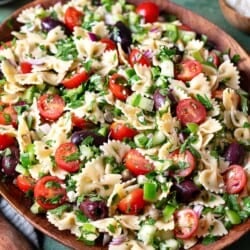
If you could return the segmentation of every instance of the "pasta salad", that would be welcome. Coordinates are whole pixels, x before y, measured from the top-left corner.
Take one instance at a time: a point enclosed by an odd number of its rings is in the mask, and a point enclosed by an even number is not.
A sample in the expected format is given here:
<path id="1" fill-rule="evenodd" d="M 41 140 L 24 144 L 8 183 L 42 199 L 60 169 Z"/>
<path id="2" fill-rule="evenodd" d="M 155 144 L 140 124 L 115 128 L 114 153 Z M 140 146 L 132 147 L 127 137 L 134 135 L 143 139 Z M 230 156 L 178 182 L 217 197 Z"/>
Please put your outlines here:
<path id="1" fill-rule="evenodd" d="M 112 249 L 188 249 L 198 243 L 209 244 L 227 234 L 232 227 L 247 220 L 250 214 L 250 133 L 249 94 L 240 87 L 240 77 L 237 67 L 238 55 L 230 55 L 230 51 L 218 51 L 205 35 L 197 33 L 170 14 L 161 12 L 154 2 L 142 2 L 137 7 L 122 0 L 72 0 L 63 3 L 59 2 L 47 9 L 42 6 L 26 9 L 16 19 L 21 25 L 20 30 L 12 30 L 13 40 L 1 43 L 0 52 L 0 134 L 1 168 L 4 178 L 12 178 L 16 186 L 34 201 L 30 209 L 34 213 L 43 213 L 51 224 L 61 230 L 68 230 L 86 245 L 105 245 Z"/>

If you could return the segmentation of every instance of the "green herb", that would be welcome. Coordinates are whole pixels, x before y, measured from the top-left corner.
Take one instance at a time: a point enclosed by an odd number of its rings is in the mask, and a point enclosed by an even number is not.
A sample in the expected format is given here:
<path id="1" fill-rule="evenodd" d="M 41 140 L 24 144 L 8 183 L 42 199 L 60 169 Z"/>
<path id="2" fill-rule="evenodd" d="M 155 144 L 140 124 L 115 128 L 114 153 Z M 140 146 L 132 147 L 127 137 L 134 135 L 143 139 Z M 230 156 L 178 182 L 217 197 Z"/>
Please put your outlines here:
<path id="1" fill-rule="evenodd" d="M 186 124 L 188 129 L 191 133 L 196 134 L 198 130 L 199 126 L 195 123 L 188 123 Z"/>
<path id="2" fill-rule="evenodd" d="M 60 218 L 62 217 L 63 213 L 68 212 L 72 210 L 72 208 L 69 204 L 65 204 L 63 205 L 58 207 L 54 209 L 51 209 L 50 212 L 51 213 L 55 215 Z"/>
<path id="3" fill-rule="evenodd" d="M 78 54 L 74 41 L 72 38 L 65 38 L 67 39 L 60 40 L 56 43 L 57 53 L 56 52 L 56 57 L 60 59 L 65 61 L 72 60 L 76 59 Z"/>
<path id="4" fill-rule="evenodd" d="M 250 128 L 250 123 L 246 122 L 243 124 L 243 128 Z"/>
<path id="5" fill-rule="evenodd" d="M 207 96 L 208 95 L 203 96 L 199 94 L 197 94 L 196 97 L 199 102 L 203 104 L 208 111 L 211 110 L 213 110 L 213 105 L 210 100 Z"/>
<path id="6" fill-rule="evenodd" d="M 83 63 L 83 66 L 87 72 L 90 72 L 92 65 L 93 61 L 91 60 L 86 61 L 88 62 Z"/>
<path id="7" fill-rule="evenodd" d="M 63 196 L 64 195 L 57 195 L 49 199 L 46 199 L 46 203 L 47 202 L 51 204 L 59 204 Z"/>
<path id="8" fill-rule="evenodd" d="M 189 145 L 188 148 L 192 154 L 194 156 L 196 157 L 194 158 L 201 159 L 201 156 L 199 152 L 191 145 Z"/>
<path id="9" fill-rule="evenodd" d="M 111 233 L 115 233 L 116 229 L 114 225 L 110 224 L 109 224 L 107 228 Z"/>
<path id="10" fill-rule="evenodd" d="M 240 89 L 236 91 L 238 92 L 237 93 L 240 95 L 241 107 L 242 111 L 246 114 L 248 114 L 249 108 L 249 94 L 245 91 L 241 89 Z"/>
<path id="11" fill-rule="evenodd" d="M 166 60 L 172 60 L 173 58 L 176 54 L 176 48 L 168 48 L 165 46 L 161 46 L 160 49 L 160 51 L 158 55 L 156 56 L 160 59 L 159 60 L 163 61 Z"/>
<path id="12" fill-rule="evenodd" d="M 78 160 L 80 156 L 80 153 L 78 152 L 74 152 L 76 153 L 73 153 L 65 157 L 65 161 L 68 162 L 70 162 Z"/>
<path id="13" fill-rule="evenodd" d="M 193 134 L 189 135 L 182 145 L 181 144 L 180 152 L 182 153 L 191 146 L 190 145 L 190 144 L 195 143 L 197 141 L 198 137 L 197 135 L 191 135 Z"/>
<path id="14" fill-rule="evenodd" d="M 75 212 L 77 221 L 84 223 L 88 221 L 88 219 L 83 213 L 81 210 L 76 210 Z"/>
<path id="15" fill-rule="evenodd" d="M 46 188 L 61 188 L 61 184 L 56 181 L 47 181 L 45 185 Z"/>
<path id="16" fill-rule="evenodd" d="M 238 63 L 240 60 L 241 59 L 239 54 L 235 54 L 231 59 L 231 60 L 234 64 L 238 64 Z"/>
<path id="17" fill-rule="evenodd" d="M 202 241 L 203 246 L 204 245 L 208 245 L 216 241 L 217 239 L 218 238 L 212 235 L 208 235 L 204 237 Z"/>
<path id="18" fill-rule="evenodd" d="M 112 8 L 112 7 L 115 3 L 115 1 L 113 0 L 101 0 L 102 7 L 103 5 L 105 9 L 109 12 L 111 12 Z"/>
<path id="19" fill-rule="evenodd" d="M 4 121 L 5 119 L 6 124 L 10 124 L 12 121 L 12 119 L 10 115 L 11 114 L 3 113 Z"/>
<path id="20" fill-rule="evenodd" d="M 67 192 L 71 191 L 75 191 L 76 187 L 76 180 L 75 180 L 71 178 L 70 179 L 70 175 L 69 175 L 69 179 L 66 180 L 66 184 L 67 182 L 66 187 Z"/>
<path id="21" fill-rule="evenodd" d="M 226 203 L 226 204 L 229 208 L 230 209 L 234 210 L 235 211 L 239 211 L 241 210 L 237 200 L 238 196 L 237 195 L 229 194 L 224 194 L 224 196 L 223 197 Z"/>

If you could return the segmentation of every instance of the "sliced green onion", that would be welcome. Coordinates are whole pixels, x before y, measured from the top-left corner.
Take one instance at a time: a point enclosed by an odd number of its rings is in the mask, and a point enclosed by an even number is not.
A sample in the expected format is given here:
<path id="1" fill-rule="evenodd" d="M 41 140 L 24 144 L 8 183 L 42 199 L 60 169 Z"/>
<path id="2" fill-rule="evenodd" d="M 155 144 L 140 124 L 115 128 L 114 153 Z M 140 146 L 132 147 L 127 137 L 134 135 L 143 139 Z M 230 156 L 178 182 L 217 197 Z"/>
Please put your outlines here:
<path id="1" fill-rule="evenodd" d="M 226 215 L 230 222 L 230 223 L 234 225 L 239 224 L 241 223 L 241 219 L 239 215 L 236 211 L 232 210 L 226 210 Z"/>
<path id="2" fill-rule="evenodd" d="M 172 205 L 170 205 L 168 204 L 163 210 L 163 215 L 164 221 L 165 221 L 167 222 L 171 217 L 174 213 L 176 209 L 176 207 Z"/>
<path id="3" fill-rule="evenodd" d="M 146 182 L 145 184 L 144 182 L 143 191 L 143 199 L 146 201 L 150 202 L 154 202 L 157 198 L 157 184 L 152 182 Z"/>
<path id="4" fill-rule="evenodd" d="M 166 33 L 168 34 L 166 34 L 169 39 L 173 42 L 176 42 L 178 40 L 179 34 L 178 30 L 176 25 L 172 24 L 167 24 L 166 27 Z"/>

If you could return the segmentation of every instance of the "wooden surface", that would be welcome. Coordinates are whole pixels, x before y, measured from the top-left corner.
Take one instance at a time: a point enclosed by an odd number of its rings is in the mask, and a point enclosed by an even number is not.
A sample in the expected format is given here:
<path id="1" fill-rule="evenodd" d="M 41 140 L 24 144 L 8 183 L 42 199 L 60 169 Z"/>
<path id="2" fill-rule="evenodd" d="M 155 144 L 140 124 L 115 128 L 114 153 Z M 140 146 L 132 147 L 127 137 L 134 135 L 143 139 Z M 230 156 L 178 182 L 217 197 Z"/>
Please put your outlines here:
<path id="1" fill-rule="evenodd" d="M 241 15 L 235 10 L 229 6 L 226 2 L 226 0 L 219 0 L 220 7 L 227 21 L 237 28 L 244 32 L 248 34 L 250 34 L 250 18 Z"/>
<path id="2" fill-rule="evenodd" d="M 173 3 L 163 0 L 156 0 L 155 2 L 163 9 L 175 15 L 187 25 L 193 28 L 196 32 L 206 34 L 212 42 L 216 43 L 218 49 L 224 50 L 230 48 L 232 54 L 238 54 L 241 56 L 241 60 L 239 64 L 239 68 L 241 75 L 242 83 L 242 87 L 250 93 L 250 59 L 246 52 L 240 47 L 238 43 L 212 23 L 209 22 L 200 16 Z M 22 215 L 38 229 L 49 236 L 70 247 L 76 249 L 86 249 L 84 250 L 93 249 L 100 250 L 106 248 L 100 247 L 88 247 L 83 245 L 83 243 L 76 240 L 75 236 L 66 231 L 60 231 L 50 224 L 43 215 L 36 216 L 29 211 L 30 200 L 25 200 L 22 193 L 10 182 L 0 182 L 0 192 L 4 198 L 8 200 L 17 211 Z M 247 222 L 232 229 L 229 234 L 218 241 L 208 246 L 197 245 L 192 249 L 197 250 L 217 250 L 222 249 L 236 240 L 245 233 L 250 230 L 250 219 Z M 10 40 L 10 30 L 6 21 L 0 28 L 0 40 L 5 41 Z M 25 8 L 30 7 L 36 4 L 42 4 L 45 8 L 59 1 L 57 0 L 39 0 L 22 7 Z M 19 14 L 21 10 L 17 10 L 11 17 L 14 27 L 17 28 L 19 24 L 15 21 L 15 17 Z M 129 1 L 136 4 L 142 2 L 142 0 Z"/>

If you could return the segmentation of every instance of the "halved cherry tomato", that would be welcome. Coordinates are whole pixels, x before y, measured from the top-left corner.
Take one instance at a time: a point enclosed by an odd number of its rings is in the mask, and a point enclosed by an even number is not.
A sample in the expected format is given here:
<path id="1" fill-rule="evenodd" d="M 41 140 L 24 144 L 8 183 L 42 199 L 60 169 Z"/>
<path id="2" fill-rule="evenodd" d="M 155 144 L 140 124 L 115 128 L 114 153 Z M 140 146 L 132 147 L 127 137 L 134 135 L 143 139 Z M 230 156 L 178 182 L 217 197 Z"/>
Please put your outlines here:
<path id="1" fill-rule="evenodd" d="M 21 72 L 24 74 L 29 73 L 32 71 L 32 64 L 28 62 L 24 62 L 26 61 L 20 63 Z"/>
<path id="2" fill-rule="evenodd" d="M 15 140 L 16 139 L 12 136 L 8 134 L 0 134 L 0 150 L 3 150 L 10 146 L 14 144 Z"/>
<path id="3" fill-rule="evenodd" d="M 2 105 L 2 111 L 0 111 L 0 124 L 3 125 L 12 125 L 13 127 L 17 127 L 17 113 L 15 109 L 12 105 Z"/>
<path id="4" fill-rule="evenodd" d="M 16 184 L 17 186 L 22 192 L 26 192 L 31 191 L 33 190 L 35 185 L 35 181 L 32 177 L 23 175 L 22 176 L 21 174 L 17 176 L 16 180 Z"/>
<path id="5" fill-rule="evenodd" d="M 174 215 L 175 223 L 175 227 L 174 232 L 176 237 L 182 239 L 188 239 L 195 235 L 196 232 L 198 228 L 198 222 L 199 220 L 197 215 L 193 210 L 188 208 L 184 208 L 184 209 L 176 211 Z"/>
<path id="6" fill-rule="evenodd" d="M 79 26 L 83 23 L 82 22 L 84 14 L 76 9 L 77 8 L 72 7 L 68 7 L 65 13 L 64 20 L 65 25 L 67 26 L 69 30 L 73 31 L 74 29 L 74 27 Z"/>
<path id="7" fill-rule="evenodd" d="M 137 49 L 132 49 L 132 50 L 129 55 L 129 60 L 128 58 L 129 63 L 132 67 L 136 64 L 144 65 L 146 66 L 150 66 L 151 64 L 151 63 L 150 59 L 139 50 Z"/>
<path id="8" fill-rule="evenodd" d="M 134 190 L 119 202 L 118 205 L 119 210 L 123 213 L 133 215 L 139 214 L 143 209 L 145 206 L 145 202 L 143 199 L 143 189 L 139 188 Z"/>
<path id="9" fill-rule="evenodd" d="M 185 125 L 188 123 L 194 123 L 199 124 L 205 121 L 207 113 L 205 107 L 198 101 L 194 99 L 190 98 L 186 99 L 183 99 L 179 101 L 176 108 L 176 112 L 178 120 L 180 120 L 181 123 Z"/>
<path id="10" fill-rule="evenodd" d="M 214 64 L 217 68 L 220 64 L 220 58 L 218 54 L 215 50 L 211 50 L 209 53 L 209 57 L 208 60 L 213 63 L 213 66 Z"/>
<path id="11" fill-rule="evenodd" d="M 245 171 L 242 166 L 238 165 L 234 164 L 236 165 L 231 165 L 225 172 L 223 176 L 226 188 L 226 192 L 230 194 L 237 194 L 241 192 L 243 190 L 247 183 L 247 176 Z"/>
<path id="12" fill-rule="evenodd" d="M 58 177 L 52 176 L 45 176 L 38 180 L 34 188 L 34 196 L 36 201 L 43 209 L 48 210 L 53 209 L 65 203 L 66 199 L 67 199 L 66 194 L 66 190 L 62 185 L 64 184 L 62 180 L 61 181 Z"/>
<path id="13" fill-rule="evenodd" d="M 136 8 L 136 13 L 144 18 L 146 22 L 150 22 L 151 23 L 157 21 L 157 20 L 159 16 L 159 9 L 157 5 L 153 2 L 141 2 Z"/>
<path id="14" fill-rule="evenodd" d="M 62 114 L 64 109 L 65 104 L 63 98 L 60 96 L 56 94 L 45 94 L 41 96 L 40 96 L 37 103 L 39 112 L 44 119 L 54 121 L 58 119 Z"/>
<path id="15" fill-rule="evenodd" d="M 56 150 L 55 155 L 55 161 L 57 166 L 62 169 L 69 172 L 75 172 L 79 170 L 80 166 L 79 156 L 78 153 L 79 153 L 78 149 L 76 145 L 70 142 L 69 142 L 61 144 Z"/>
<path id="16" fill-rule="evenodd" d="M 154 166 L 139 152 L 135 149 L 130 149 L 126 155 L 124 159 L 124 161 L 126 168 L 130 170 L 135 176 L 148 174 L 154 170 Z"/>
<path id="17" fill-rule="evenodd" d="M 212 93 L 212 97 L 218 99 L 222 100 L 223 96 L 223 93 L 224 89 L 215 89 L 217 90 L 213 90 Z"/>
<path id="18" fill-rule="evenodd" d="M 106 45 L 105 51 L 114 50 L 116 50 L 116 43 L 110 39 L 108 38 L 103 38 L 99 41 Z"/>
<path id="19" fill-rule="evenodd" d="M 200 63 L 198 61 L 194 60 L 183 60 L 180 64 L 176 65 L 176 79 L 186 82 L 191 80 L 196 76 L 202 72 L 202 67 Z"/>
<path id="20" fill-rule="evenodd" d="M 128 138 L 132 138 L 138 133 L 137 130 L 134 129 L 129 127 L 122 123 L 116 122 L 115 122 L 111 124 L 110 131 L 110 137 L 113 139 L 122 141 L 123 139 Z"/>
<path id="21" fill-rule="evenodd" d="M 77 73 L 69 78 L 64 79 L 62 83 L 66 89 L 67 88 L 70 89 L 75 88 L 79 86 L 83 83 L 87 81 L 89 77 L 88 73 L 84 70 L 84 71 Z"/>
<path id="22" fill-rule="evenodd" d="M 181 168 L 176 170 L 175 169 L 173 173 L 175 176 L 184 177 L 188 176 L 192 173 L 195 168 L 196 162 L 195 158 L 189 150 L 186 150 L 182 153 L 181 154 L 179 149 L 178 149 L 174 151 L 169 155 L 170 160 L 171 159 L 172 159 L 174 164 L 178 166 L 182 165 L 184 164 L 183 168 Z"/>
<path id="23" fill-rule="evenodd" d="M 109 85 L 108 85 L 110 90 L 117 99 L 124 101 L 126 101 L 127 97 L 131 94 L 131 92 L 129 88 L 123 85 L 128 81 L 121 75 L 116 73 L 114 74 L 113 74 L 109 80 Z"/>
<path id="24" fill-rule="evenodd" d="M 74 126 L 81 129 L 88 128 L 90 128 L 94 126 L 95 125 L 91 122 L 87 120 L 82 117 L 79 117 L 77 116 L 73 113 L 71 118 L 73 125 Z"/>
<path id="25" fill-rule="evenodd" d="M 187 26 L 189 25 L 181 24 L 183 25 L 178 26 L 178 29 L 181 30 L 188 31 L 192 31 L 191 27 Z"/>

